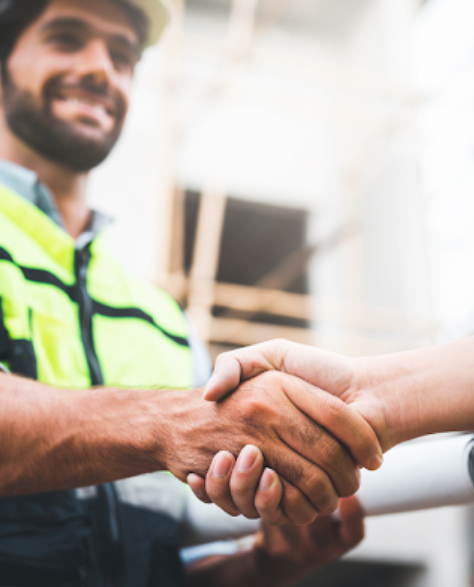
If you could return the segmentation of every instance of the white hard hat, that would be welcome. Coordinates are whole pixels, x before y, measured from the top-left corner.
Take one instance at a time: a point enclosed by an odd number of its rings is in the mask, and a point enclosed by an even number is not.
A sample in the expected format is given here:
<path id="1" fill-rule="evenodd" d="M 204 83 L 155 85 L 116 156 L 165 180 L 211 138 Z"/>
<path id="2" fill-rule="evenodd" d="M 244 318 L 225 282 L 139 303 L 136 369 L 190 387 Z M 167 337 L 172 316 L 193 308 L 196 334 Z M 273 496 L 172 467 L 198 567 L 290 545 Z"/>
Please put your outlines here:
<path id="1" fill-rule="evenodd" d="M 128 3 L 133 5 L 140 9 L 146 16 L 149 22 L 149 28 L 148 37 L 145 44 L 145 47 L 155 44 L 159 39 L 169 21 L 169 11 L 163 0 L 126 0 Z"/>

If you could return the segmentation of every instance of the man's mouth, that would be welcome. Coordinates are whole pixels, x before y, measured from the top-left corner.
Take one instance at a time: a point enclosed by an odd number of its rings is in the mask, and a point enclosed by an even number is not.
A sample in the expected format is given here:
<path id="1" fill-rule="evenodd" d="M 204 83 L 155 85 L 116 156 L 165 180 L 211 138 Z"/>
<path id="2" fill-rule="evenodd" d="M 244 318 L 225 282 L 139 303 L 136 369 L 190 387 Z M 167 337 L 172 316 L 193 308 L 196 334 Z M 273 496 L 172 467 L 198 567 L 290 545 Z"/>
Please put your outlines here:
<path id="1" fill-rule="evenodd" d="M 100 127 L 106 131 L 112 130 L 115 124 L 117 115 L 117 107 L 114 99 L 104 94 L 94 92 L 79 88 L 72 88 L 70 89 L 63 89 L 55 93 L 52 97 L 52 104 L 55 114 L 61 118 L 76 120 L 90 126 Z"/>

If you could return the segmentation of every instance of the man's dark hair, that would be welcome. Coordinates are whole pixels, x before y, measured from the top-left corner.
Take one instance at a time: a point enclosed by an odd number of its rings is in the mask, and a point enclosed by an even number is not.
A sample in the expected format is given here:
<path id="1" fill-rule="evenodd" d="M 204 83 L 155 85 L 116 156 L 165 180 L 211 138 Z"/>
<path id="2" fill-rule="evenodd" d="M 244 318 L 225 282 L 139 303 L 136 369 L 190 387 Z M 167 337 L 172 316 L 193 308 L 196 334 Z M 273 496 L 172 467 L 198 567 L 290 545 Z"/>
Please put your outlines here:
<path id="1" fill-rule="evenodd" d="M 19 37 L 24 30 L 41 15 L 50 0 L 0 0 L 0 64 L 4 73 L 6 67 L 6 63 Z"/>
<path id="2" fill-rule="evenodd" d="M 0 64 L 3 72 L 5 72 L 8 59 L 23 31 L 41 15 L 48 5 L 50 0 L 0 0 Z M 138 8 L 132 5 L 125 0 L 113 0 L 116 4 L 120 6 L 128 16 L 139 38 L 140 45 L 144 46 L 147 38 L 149 25 L 147 18 L 143 12 Z"/>

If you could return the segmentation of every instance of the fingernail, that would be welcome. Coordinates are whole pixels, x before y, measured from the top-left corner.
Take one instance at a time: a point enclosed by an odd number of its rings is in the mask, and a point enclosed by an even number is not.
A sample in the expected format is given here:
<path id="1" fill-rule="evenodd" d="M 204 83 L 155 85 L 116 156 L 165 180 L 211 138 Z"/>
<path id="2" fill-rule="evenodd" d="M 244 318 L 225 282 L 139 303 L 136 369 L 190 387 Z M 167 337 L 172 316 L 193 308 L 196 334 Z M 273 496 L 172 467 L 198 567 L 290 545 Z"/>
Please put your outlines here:
<path id="1" fill-rule="evenodd" d="M 212 469 L 212 475 L 217 478 L 222 478 L 226 477 L 229 473 L 232 465 L 232 459 L 229 454 L 225 453 L 221 453 L 216 456 Z"/>
<path id="2" fill-rule="evenodd" d="M 237 469 L 241 472 L 245 473 L 251 469 L 255 463 L 258 457 L 258 448 L 251 446 L 246 446 L 242 451 L 238 458 L 237 465 Z"/>
<path id="3" fill-rule="evenodd" d="M 196 478 L 197 476 L 190 474 L 187 478 L 187 483 L 191 488 L 194 494 L 199 498 L 204 498 L 205 494 L 202 490 L 195 486 L 193 486 L 193 482 Z"/>
<path id="4" fill-rule="evenodd" d="M 380 468 L 383 464 L 383 457 L 380 455 L 376 455 L 372 460 L 370 469 L 372 470 L 376 470 Z"/>
<path id="5" fill-rule="evenodd" d="M 204 389 L 203 396 L 204 399 L 207 399 L 207 397 L 212 390 L 212 388 L 214 384 L 215 379 L 216 379 L 214 375 L 212 375 L 205 387 Z"/>
<path id="6" fill-rule="evenodd" d="M 272 486 L 274 481 L 274 477 L 271 470 L 267 468 L 262 475 L 261 480 L 260 478 L 259 489 L 261 491 L 268 491 L 271 487 Z"/>

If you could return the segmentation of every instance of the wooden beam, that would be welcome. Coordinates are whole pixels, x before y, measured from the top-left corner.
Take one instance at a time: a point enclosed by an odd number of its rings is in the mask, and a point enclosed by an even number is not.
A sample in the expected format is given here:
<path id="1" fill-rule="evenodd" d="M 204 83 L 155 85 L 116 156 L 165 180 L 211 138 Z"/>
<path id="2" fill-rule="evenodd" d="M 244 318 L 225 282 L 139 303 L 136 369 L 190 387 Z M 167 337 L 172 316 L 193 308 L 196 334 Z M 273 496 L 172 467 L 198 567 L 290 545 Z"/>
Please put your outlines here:
<path id="1" fill-rule="evenodd" d="M 267 289 L 223 283 L 217 283 L 215 289 L 215 304 L 226 308 L 249 313 L 265 312 L 267 314 L 311 321 L 317 323 L 335 324 L 347 328 L 358 330 L 369 330 L 382 333 L 432 336 L 436 331 L 436 324 L 427 318 L 417 316 L 395 309 L 363 304 L 347 302 L 336 302 L 312 296 L 285 292 L 279 290 Z"/>
<path id="2" fill-rule="evenodd" d="M 373 332 L 382 334 L 432 338 L 437 333 L 437 324 L 429 318 L 411 314 L 397 309 L 350 302 L 339 302 L 308 295 L 290 293 L 279 290 L 253 287 L 217 282 L 213 289 L 213 301 L 217 306 L 250 314 L 263 313 L 297 319 L 310 321 L 315 325 L 334 325 L 347 329 Z M 181 287 L 181 275 L 170 276 L 167 290 L 173 295 L 176 290 Z M 249 323 L 247 319 L 237 320 L 235 325 L 240 327 Z M 239 339 L 237 334 L 232 338 Z"/>
<path id="3" fill-rule="evenodd" d="M 201 202 L 199 211 L 193 258 L 189 284 L 189 303 L 188 310 L 200 335 L 205 341 L 209 340 L 210 333 L 209 328 L 209 323 L 214 302 L 214 288 L 219 262 L 221 237 L 223 228 L 226 204 L 225 194 L 209 190 L 201 195 Z"/>
<path id="4" fill-rule="evenodd" d="M 402 337 L 366 336 L 358 334 L 337 332 L 331 333 L 327 332 L 321 333 L 306 329 L 254 323 L 228 318 L 212 318 L 210 325 L 210 343 L 224 344 L 237 347 L 250 345 L 277 338 L 284 338 L 298 343 L 316 346 L 354 356 L 362 356 L 406 350 L 426 345 L 428 339 L 422 338 L 415 338 L 408 336 Z"/>

